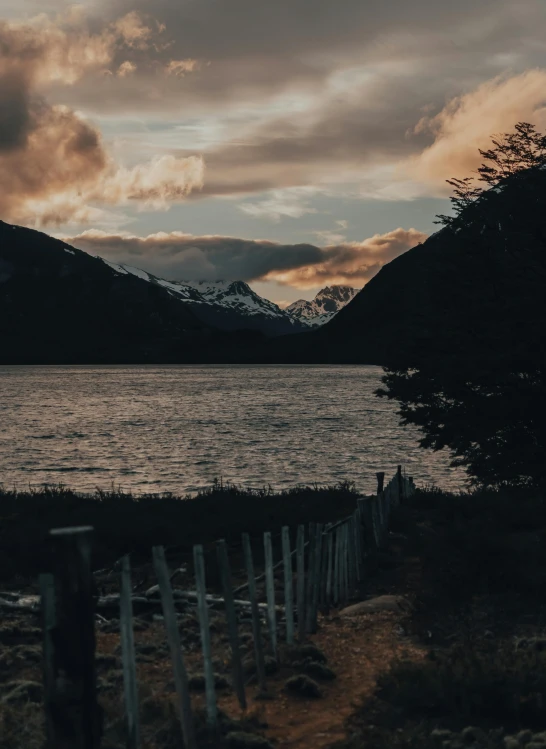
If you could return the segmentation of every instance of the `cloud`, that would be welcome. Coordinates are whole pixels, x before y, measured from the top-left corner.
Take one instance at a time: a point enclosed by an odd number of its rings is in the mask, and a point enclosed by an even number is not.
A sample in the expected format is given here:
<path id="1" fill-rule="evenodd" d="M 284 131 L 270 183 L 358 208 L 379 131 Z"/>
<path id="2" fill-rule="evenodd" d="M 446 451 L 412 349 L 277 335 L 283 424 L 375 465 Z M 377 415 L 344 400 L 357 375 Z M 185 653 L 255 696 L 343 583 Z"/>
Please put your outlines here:
<path id="1" fill-rule="evenodd" d="M 301 289 L 306 289 L 333 283 L 363 285 L 386 263 L 424 239 L 427 235 L 414 229 L 398 229 L 383 235 L 376 235 L 361 242 L 348 242 L 320 247 L 310 244 L 285 244 L 264 240 L 250 240 L 215 235 L 198 236 L 177 232 L 152 234 L 141 238 L 127 232 L 111 233 L 95 230 L 89 230 L 72 237 L 63 237 L 66 241 L 80 249 L 113 261 L 140 267 L 162 277 L 173 279 L 237 279 L 249 281 L 272 281 Z"/>
<path id="2" fill-rule="evenodd" d="M 106 148 L 98 128 L 67 106 L 50 104 L 39 91 L 44 82 L 56 80 L 72 85 L 90 69 L 98 70 L 110 63 L 118 45 L 140 48 L 149 42 L 151 30 L 132 16 L 95 35 L 91 34 L 80 17 L 73 13 L 64 17 L 65 29 L 44 17 L 31 23 L 0 23 L 0 184 L 0 214 L 9 220 L 36 225 L 58 224 L 69 221 L 87 222 L 96 216 L 96 204 L 111 206 L 134 202 L 143 208 L 165 209 L 173 202 L 185 198 L 191 190 L 203 187 L 204 161 L 198 156 L 179 157 L 163 155 L 129 168 L 116 163 Z M 118 75 L 127 75 L 137 68 L 127 60 L 118 70 Z"/>
<path id="3" fill-rule="evenodd" d="M 432 133 L 435 141 L 420 153 L 412 156 L 400 164 L 397 171 L 399 176 L 408 177 L 415 181 L 439 187 L 444 194 L 451 194 L 451 188 L 445 185 L 445 180 L 454 177 L 460 178 L 471 175 L 483 162 L 478 149 L 488 149 L 491 145 L 491 135 L 514 131 L 514 125 L 519 121 L 532 122 L 542 131 L 546 125 L 546 69 L 534 69 L 515 76 L 502 75 L 485 82 L 471 92 L 455 97 L 436 115 L 422 117 L 413 129 L 417 133 Z"/>
<path id="4" fill-rule="evenodd" d="M 277 190 L 270 191 L 271 197 L 254 203 L 248 202 L 239 204 L 238 207 L 241 211 L 256 218 L 264 218 L 278 223 L 282 217 L 299 218 L 303 215 L 317 213 L 317 210 L 310 206 L 308 201 L 303 199 L 306 194 L 313 194 L 317 191 L 310 188 L 293 188 L 295 189 Z"/>

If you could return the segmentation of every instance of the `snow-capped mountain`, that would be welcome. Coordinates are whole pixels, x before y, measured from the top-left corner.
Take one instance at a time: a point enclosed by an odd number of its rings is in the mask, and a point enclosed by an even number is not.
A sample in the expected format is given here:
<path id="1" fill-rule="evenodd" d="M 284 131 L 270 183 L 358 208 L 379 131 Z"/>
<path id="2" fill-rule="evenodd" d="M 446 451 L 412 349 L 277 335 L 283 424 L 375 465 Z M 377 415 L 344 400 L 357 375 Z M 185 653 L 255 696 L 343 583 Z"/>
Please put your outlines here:
<path id="1" fill-rule="evenodd" d="M 317 293 L 314 299 L 310 301 L 306 300 L 299 300 L 289 305 L 286 310 L 291 316 L 310 327 L 319 327 L 327 322 L 341 309 L 353 299 L 360 289 L 354 288 L 348 286 L 334 285 L 326 287 Z"/>
<path id="2" fill-rule="evenodd" d="M 306 325 L 274 303 L 259 296 L 244 281 L 192 281 L 182 280 L 168 281 L 141 269 L 104 260 L 107 265 L 121 274 L 130 274 L 163 287 L 172 295 L 177 297 L 189 304 L 192 310 L 201 321 L 224 330 L 252 329 L 259 330 L 268 335 L 278 335 L 301 332 L 307 329 Z"/>

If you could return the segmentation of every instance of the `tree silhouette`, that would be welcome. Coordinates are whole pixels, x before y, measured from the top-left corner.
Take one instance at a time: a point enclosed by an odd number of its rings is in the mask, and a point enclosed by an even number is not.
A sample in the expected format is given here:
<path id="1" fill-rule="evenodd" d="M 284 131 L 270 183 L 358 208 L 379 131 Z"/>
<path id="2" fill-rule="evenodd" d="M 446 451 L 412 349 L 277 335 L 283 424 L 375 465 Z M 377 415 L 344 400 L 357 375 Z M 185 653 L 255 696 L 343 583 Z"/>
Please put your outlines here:
<path id="1" fill-rule="evenodd" d="M 455 189 L 452 201 L 456 215 L 437 217 L 446 227 L 438 241 L 438 267 L 428 290 L 430 296 L 426 328 L 398 355 L 394 353 L 376 394 L 398 401 L 402 423 L 416 425 L 422 432 L 421 446 L 435 450 L 446 448 L 452 453 L 452 464 L 465 467 L 473 483 L 481 486 L 532 485 L 546 486 L 546 377 L 546 159 L 546 137 L 537 133 L 532 125 L 520 121 L 515 127 L 515 132 L 492 138 L 494 148 L 479 151 L 486 161 L 476 172 L 486 188 L 473 184 L 473 178 L 447 180 Z"/>

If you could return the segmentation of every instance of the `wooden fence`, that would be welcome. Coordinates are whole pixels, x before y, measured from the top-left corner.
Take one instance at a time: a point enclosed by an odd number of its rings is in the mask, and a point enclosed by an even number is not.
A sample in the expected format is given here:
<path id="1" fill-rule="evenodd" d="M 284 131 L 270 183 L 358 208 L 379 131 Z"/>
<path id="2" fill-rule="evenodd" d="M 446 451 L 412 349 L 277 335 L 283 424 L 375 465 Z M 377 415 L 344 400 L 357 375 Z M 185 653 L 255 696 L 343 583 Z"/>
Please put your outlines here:
<path id="1" fill-rule="evenodd" d="M 287 525 L 281 529 L 282 558 L 275 564 L 271 532 L 265 532 L 263 536 L 265 571 L 256 578 L 249 534 L 242 534 L 242 547 L 248 582 L 234 590 L 226 543 L 222 539 L 216 542 L 218 570 L 222 588 L 222 598 L 207 595 L 203 545 L 194 546 L 195 591 L 187 591 L 175 598 L 163 547 L 153 547 L 152 557 L 171 657 L 181 725 L 186 749 L 196 749 L 196 735 L 186 669 L 180 639 L 177 606 L 192 600 L 197 606 L 203 656 L 207 722 L 212 733 L 217 730 L 217 708 L 209 624 L 209 605 L 222 606 L 225 614 L 231 654 L 233 688 L 243 709 L 247 707 L 239 633 L 239 610 L 251 611 L 257 680 L 261 691 L 267 691 L 266 654 L 279 661 L 281 637 L 287 645 L 305 641 L 307 634 L 317 632 L 318 614 L 346 604 L 364 579 L 367 560 L 386 543 L 391 511 L 416 491 L 412 478 L 405 478 L 399 465 L 394 477 L 384 487 L 384 473 L 377 473 L 378 487 L 376 495 L 358 498 L 354 512 L 341 520 L 327 524 L 311 522 L 291 530 Z M 95 651 L 95 621 L 90 564 L 92 527 L 55 529 L 50 532 L 54 555 L 53 573 L 40 576 L 41 607 L 44 637 L 44 675 L 47 746 L 51 748 L 99 749 L 101 741 L 100 715 L 96 696 Z M 132 592 L 130 562 L 127 556 L 122 559 L 119 603 L 127 749 L 136 749 L 140 746 L 138 705 L 132 611 Z M 276 599 L 274 572 L 282 566 L 284 580 L 282 602 Z M 258 602 L 256 583 L 265 581 L 265 602 Z M 246 600 L 239 599 L 246 590 Z"/>

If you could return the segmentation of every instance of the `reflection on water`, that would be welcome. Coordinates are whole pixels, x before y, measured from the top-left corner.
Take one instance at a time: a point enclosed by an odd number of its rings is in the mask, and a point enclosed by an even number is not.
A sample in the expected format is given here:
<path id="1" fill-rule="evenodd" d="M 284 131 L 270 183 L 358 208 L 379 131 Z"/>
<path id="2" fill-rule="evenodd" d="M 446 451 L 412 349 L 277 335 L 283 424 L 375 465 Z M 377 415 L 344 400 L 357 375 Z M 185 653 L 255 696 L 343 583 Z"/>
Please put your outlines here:
<path id="1" fill-rule="evenodd" d="M 193 492 L 219 478 L 246 486 L 283 488 L 306 483 L 335 483 L 341 480 L 354 481 L 360 490 L 374 491 L 376 471 L 385 470 L 389 475 L 400 462 L 419 485 L 434 483 L 448 490 L 464 487 L 464 473 L 449 467 L 446 454 L 420 450 L 416 429 L 399 427 L 395 403 L 373 396 L 381 375 L 381 368 L 349 366 L 186 366 L 4 367 L 0 368 L 0 480 L 5 487 L 63 483 L 81 492 L 114 486 L 137 492 Z"/>

